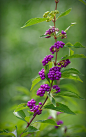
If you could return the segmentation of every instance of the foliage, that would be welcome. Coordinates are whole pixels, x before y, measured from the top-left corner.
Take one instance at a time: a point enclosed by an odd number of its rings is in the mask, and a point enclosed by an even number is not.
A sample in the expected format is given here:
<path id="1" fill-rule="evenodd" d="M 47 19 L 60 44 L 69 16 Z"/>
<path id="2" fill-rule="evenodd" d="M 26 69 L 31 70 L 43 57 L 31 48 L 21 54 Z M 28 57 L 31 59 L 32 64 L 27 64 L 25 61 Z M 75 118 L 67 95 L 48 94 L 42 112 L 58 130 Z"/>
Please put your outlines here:
<path id="1" fill-rule="evenodd" d="M 72 100 L 72 98 L 71 97 L 80 99 L 84 99 L 77 93 L 72 91 L 71 89 L 66 91 L 61 89 L 60 93 L 56 91 L 58 90 L 54 88 L 54 84 L 55 85 L 58 87 L 57 85 L 62 86 L 64 85 L 59 83 L 64 79 L 76 80 L 77 81 L 83 82 L 79 76 L 77 75 L 83 75 L 78 69 L 74 68 L 69 68 L 65 69 L 65 61 L 69 61 L 69 59 L 76 58 L 86 58 L 84 54 L 74 54 L 73 48 L 85 48 L 81 43 L 77 42 L 74 45 L 69 42 L 67 42 L 63 48 L 63 49 L 68 48 L 69 52 L 69 56 L 68 54 L 62 58 L 60 62 L 57 61 L 57 54 L 58 50 L 56 50 L 55 61 L 54 60 L 51 62 L 47 62 L 47 63 L 44 67 L 45 80 L 43 81 L 38 75 L 32 82 L 32 83 L 30 91 L 27 89 L 23 87 L 18 87 L 17 90 L 21 92 L 22 96 L 28 97 L 27 100 L 29 102 L 28 99 L 29 97 L 31 100 L 32 95 L 35 94 L 37 89 L 40 85 L 40 83 L 45 84 L 47 84 L 51 87 L 50 88 L 49 90 L 46 89 L 47 92 L 45 93 L 44 97 L 40 97 L 43 99 L 38 99 L 39 98 L 34 95 L 34 99 L 36 99 L 37 104 L 39 101 L 40 100 L 43 102 L 37 109 L 37 106 L 32 102 L 28 103 L 22 103 L 18 105 L 15 109 L 14 114 L 19 120 L 21 120 L 27 124 L 27 125 L 20 129 L 23 130 L 22 134 L 20 130 L 19 132 L 16 125 L 16 130 L 10 132 L 4 129 L 0 131 L 0 135 L 12 136 L 16 137 L 19 136 L 23 137 L 24 136 L 28 136 L 28 134 L 31 136 L 41 136 L 39 137 L 46 136 L 56 136 L 58 133 L 58 137 L 65 136 L 71 136 L 71 134 L 76 136 L 76 134 L 83 131 L 84 132 L 86 131 L 85 127 L 80 127 L 80 129 L 79 131 L 75 130 L 77 131 L 70 130 L 73 132 L 69 132 L 70 128 L 71 127 L 66 127 L 56 123 L 56 122 L 58 119 L 58 114 L 56 115 L 57 112 L 61 112 L 61 115 L 65 116 L 64 115 L 66 112 L 66 115 L 71 114 L 75 115 L 76 113 L 70 109 L 72 108 L 70 107 L 68 107 L 65 102 L 67 101 L 65 97 L 63 96 L 67 96 L 71 98 L 70 100 Z M 58 39 L 61 35 L 61 39 L 66 38 L 66 34 L 69 28 L 73 26 L 73 23 L 65 30 L 63 32 L 59 33 L 57 32 L 56 34 L 55 26 L 56 20 L 57 20 L 61 17 L 65 16 L 69 14 L 71 10 L 71 8 L 62 13 L 56 18 L 56 14 L 58 14 L 57 8 L 58 0 L 55 0 L 56 4 L 56 6 L 55 11 L 47 12 L 45 12 L 43 16 L 45 18 L 35 18 L 28 20 L 22 28 L 30 26 L 45 21 L 47 22 L 52 21 L 54 22 L 54 32 L 51 31 L 49 36 L 47 32 L 44 37 L 44 35 L 40 36 L 43 37 L 47 38 L 52 37 L 55 39 L 55 44 L 57 41 L 57 37 Z M 59 69 L 59 63 L 63 63 L 64 61 L 64 64 L 60 64 L 61 69 L 61 79 L 59 75 L 59 79 L 52 79 L 48 76 L 50 69 L 55 68 L 57 65 Z M 54 111 L 55 114 L 54 117 L 47 119 L 42 119 L 41 115 L 44 115 L 42 114 L 40 113 L 44 113 L 41 111 L 45 111 L 45 113 L 50 111 Z M 36 116 L 40 119 L 41 117 L 41 119 L 34 122 L 33 121 Z M 51 27 L 50 30 L 53 30 L 53 27 Z M 37 116 L 37 115 L 41 114 L 40 116 Z M 21 128 L 22 124 L 22 122 L 20 126 Z M 28 111 L 29 109 L 30 106 L 30 111 Z M 32 111 L 31 109 L 35 108 Z M 44 88 L 47 86 L 45 85 L 44 85 L 45 87 Z M 74 25 L 76 24 L 75 22 Z M 67 86 L 68 88 L 68 83 Z M 64 130 L 61 129 L 63 128 Z M 46 106 L 45 104 L 46 102 Z M 46 130 L 47 128 L 47 132 Z"/>

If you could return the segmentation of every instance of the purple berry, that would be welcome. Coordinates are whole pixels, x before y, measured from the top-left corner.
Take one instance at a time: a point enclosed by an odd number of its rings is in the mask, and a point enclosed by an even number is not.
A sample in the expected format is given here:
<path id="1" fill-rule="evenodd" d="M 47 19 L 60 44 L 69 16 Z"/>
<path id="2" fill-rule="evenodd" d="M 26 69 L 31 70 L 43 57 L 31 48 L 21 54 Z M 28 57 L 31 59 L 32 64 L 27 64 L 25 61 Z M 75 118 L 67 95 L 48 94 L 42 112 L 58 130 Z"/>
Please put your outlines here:
<path id="1" fill-rule="evenodd" d="M 63 60 L 57 63 L 58 66 L 61 66 L 61 68 L 65 67 L 72 62 L 69 61 L 69 59 L 65 59 L 67 60 Z"/>
<path id="2" fill-rule="evenodd" d="M 54 85 L 53 88 L 54 89 L 56 89 L 56 93 L 60 92 L 60 87 L 59 89 L 58 85 Z"/>
<path id="3" fill-rule="evenodd" d="M 61 37 L 62 35 L 61 39 L 66 38 L 67 38 L 67 36 L 66 32 L 62 30 L 61 33 Z"/>
<path id="4" fill-rule="evenodd" d="M 50 60 L 51 62 L 51 59 L 55 56 L 51 55 L 47 55 L 43 60 L 42 62 L 44 67 Z"/>
<path id="5" fill-rule="evenodd" d="M 60 120 L 58 122 L 57 120 L 57 125 L 60 125 L 64 123 L 62 122 L 64 121 Z M 60 126 L 55 126 L 55 128 L 58 128 Z"/>
<path id="6" fill-rule="evenodd" d="M 42 85 L 41 85 L 39 89 L 37 91 L 37 95 L 41 97 L 44 96 L 46 90 L 47 92 L 51 89 L 50 88 L 48 84 L 44 84 Z"/>
<path id="7" fill-rule="evenodd" d="M 61 41 L 56 41 L 58 42 L 55 42 L 53 46 L 50 47 L 50 53 L 51 51 L 53 55 L 57 50 L 58 53 L 59 49 L 60 48 L 64 48 L 62 47 L 66 44 Z"/>
<path id="8" fill-rule="evenodd" d="M 39 70 L 39 74 L 42 80 L 46 79 L 45 78 L 45 72 L 44 74 L 45 70 L 43 68 L 40 72 Z"/>
<path id="9" fill-rule="evenodd" d="M 54 67 L 53 67 L 49 70 L 48 77 L 50 80 L 59 80 L 61 76 L 61 72 L 60 71 L 61 67 L 56 66 Z M 60 73 L 59 74 L 59 72 L 60 72 Z"/>

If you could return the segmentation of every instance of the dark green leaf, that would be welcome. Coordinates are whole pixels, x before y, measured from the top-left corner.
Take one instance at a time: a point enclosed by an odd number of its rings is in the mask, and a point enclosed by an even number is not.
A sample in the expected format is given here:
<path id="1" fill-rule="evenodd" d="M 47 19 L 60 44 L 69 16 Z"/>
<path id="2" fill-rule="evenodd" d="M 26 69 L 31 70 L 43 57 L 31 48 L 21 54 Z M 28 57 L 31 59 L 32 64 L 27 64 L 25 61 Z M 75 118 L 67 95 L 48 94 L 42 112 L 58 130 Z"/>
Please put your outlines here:
<path id="1" fill-rule="evenodd" d="M 17 90 L 27 95 L 29 95 L 29 90 L 27 88 L 23 87 L 17 87 Z"/>
<path id="2" fill-rule="evenodd" d="M 26 116 L 24 112 L 22 111 L 24 110 L 21 110 L 17 112 L 14 111 L 13 114 L 18 118 L 24 121 L 26 121 L 25 118 Z"/>
<path id="3" fill-rule="evenodd" d="M 15 112 L 25 109 L 29 108 L 28 107 L 26 103 L 22 103 L 20 104 L 19 104 L 17 108 L 16 107 Z"/>
<path id="4" fill-rule="evenodd" d="M 75 74 L 70 74 L 64 73 L 64 75 L 63 73 L 61 77 L 63 78 L 70 79 L 77 80 L 81 82 L 84 82 L 79 78 L 80 77 Z"/>
<path id="5" fill-rule="evenodd" d="M 29 20 L 28 20 L 23 27 L 20 28 L 24 28 L 35 24 L 40 23 L 47 20 L 47 18 L 33 18 Z"/>
<path id="6" fill-rule="evenodd" d="M 34 123 L 37 122 L 43 123 L 47 123 L 51 124 L 56 125 L 56 122 L 52 119 L 48 119 L 46 120 L 39 120 L 34 122 Z"/>
<path id="7" fill-rule="evenodd" d="M 82 0 L 78 0 L 80 1 L 84 4 L 86 5 L 86 3 Z"/>
<path id="8" fill-rule="evenodd" d="M 80 97 L 77 93 L 70 91 L 62 91 L 57 94 L 54 94 L 54 96 L 65 96 L 72 97 L 82 99 L 84 99 Z"/>
<path id="9" fill-rule="evenodd" d="M 47 97 L 49 97 L 52 104 L 56 107 L 56 103 L 54 98 L 51 93 L 47 95 L 49 96 Z"/>
<path id="10" fill-rule="evenodd" d="M 69 14 L 72 8 L 69 8 L 69 9 L 59 15 L 57 19 L 61 17 L 65 16 Z"/>
<path id="11" fill-rule="evenodd" d="M 76 114 L 72 111 L 65 105 L 58 102 L 57 101 L 56 106 L 55 108 L 53 104 L 47 105 L 44 106 L 45 109 L 50 109 L 62 112 L 69 114 L 74 114 L 74 115 Z"/>
<path id="12" fill-rule="evenodd" d="M 48 81 L 50 84 L 50 78 L 49 80 L 47 73 L 48 75 L 49 69 L 49 64 L 46 64 L 45 67 L 45 77 Z"/>
<path id="13" fill-rule="evenodd" d="M 64 73 L 65 75 L 68 74 L 73 74 L 84 75 L 77 70 L 78 69 L 72 68 L 67 68 L 69 69 L 65 69 L 61 71 L 61 72 L 64 77 Z"/>
<path id="14" fill-rule="evenodd" d="M 41 81 L 41 79 L 42 78 L 38 77 L 32 81 L 31 90 L 32 90 L 35 85 Z"/>
<path id="15" fill-rule="evenodd" d="M 62 58 L 62 60 L 74 58 L 86 58 L 86 56 L 83 54 L 75 54 L 71 56 L 66 55 L 66 56 Z"/>

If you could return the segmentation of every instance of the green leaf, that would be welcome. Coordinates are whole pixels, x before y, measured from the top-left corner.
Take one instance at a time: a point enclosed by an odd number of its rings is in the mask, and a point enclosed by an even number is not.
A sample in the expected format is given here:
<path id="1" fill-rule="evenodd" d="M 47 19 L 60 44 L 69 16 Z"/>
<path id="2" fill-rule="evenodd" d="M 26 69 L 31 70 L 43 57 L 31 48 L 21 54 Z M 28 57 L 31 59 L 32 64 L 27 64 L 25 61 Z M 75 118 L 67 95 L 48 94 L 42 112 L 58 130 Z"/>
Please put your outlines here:
<path id="1" fill-rule="evenodd" d="M 62 60 L 74 58 L 86 58 L 86 56 L 83 54 L 75 54 L 70 56 L 66 55 L 66 56 L 62 58 Z"/>
<path id="2" fill-rule="evenodd" d="M 54 96 L 65 96 L 72 97 L 82 99 L 84 99 L 77 94 L 77 93 L 70 91 L 62 91 L 57 94 L 54 94 Z"/>
<path id="3" fill-rule="evenodd" d="M 29 116 L 32 116 L 33 114 L 33 112 L 29 111 L 28 110 Z"/>
<path id="4" fill-rule="evenodd" d="M 76 42 L 74 45 L 74 48 L 86 48 L 86 47 L 81 44 L 80 42 Z"/>
<path id="5" fill-rule="evenodd" d="M 24 137 L 29 134 L 39 131 L 38 129 L 32 126 L 29 126 L 25 131 L 24 129 L 23 135 L 22 133 L 21 137 Z"/>
<path id="6" fill-rule="evenodd" d="M 80 77 L 75 74 L 67 74 L 65 73 L 60 76 L 63 78 L 70 79 L 77 80 L 81 82 L 84 82 L 79 78 Z"/>
<path id="7" fill-rule="evenodd" d="M 78 69 L 72 68 L 67 68 L 69 69 L 65 69 L 61 71 L 62 75 L 66 74 L 64 75 L 69 74 L 75 74 L 82 75 L 82 76 L 84 75 L 77 70 Z"/>
<path id="8" fill-rule="evenodd" d="M 86 48 L 85 46 L 84 46 L 79 42 L 77 42 L 73 45 L 69 42 L 65 44 L 65 47 L 72 48 Z"/>
<path id="9" fill-rule="evenodd" d="M 50 68 L 54 67 L 54 63 L 53 62 L 49 62 L 49 71 L 50 69 Z"/>
<path id="10" fill-rule="evenodd" d="M 24 26 L 20 28 L 24 28 L 35 24 L 40 23 L 47 20 L 47 18 L 33 18 L 29 20 L 24 24 Z"/>
<path id="11" fill-rule="evenodd" d="M 51 124 L 56 125 L 56 122 L 52 119 L 49 119 L 45 120 L 38 120 L 33 123 L 38 122 L 43 123 L 47 123 Z"/>
<path id="12" fill-rule="evenodd" d="M 49 64 L 46 64 L 45 67 L 45 77 L 48 81 L 50 84 L 50 78 L 49 80 L 47 73 L 48 75 L 49 69 Z"/>
<path id="13" fill-rule="evenodd" d="M 46 109 L 50 109 L 62 112 L 69 114 L 74 114 L 74 115 L 76 114 L 72 111 L 65 105 L 58 102 L 57 101 L 56 106 L 55 108 L 53 104 L 45 105 L 44 108 Z"/>
<path id="14" fill-rule="evenodd" d="M 38 77 L 32 81 L 31 90 L 32 90 L 35 85 L 41 81 L 41 79 L 42 78 Z"/>
<path id="15" fill-rule="evenodd" d="M 70 27 L 76 25 L 76 22 L 72 23 L 71 24 L 71 25 L 66 28 L 65 31 L 66 33 L 68 31 Z"/>
<path id="16" fill-rule="evenodd" d="M 40 38 L 46 37 L 50 35 L 41 35 Z"/>
<path id="17" fill-rule="evenodd" d="M 17 112 L 14 111 L 13 114 L 18 118 L 26 122 L 25 118 L 26 116 L 23 110 L 21 110 Z"/>
<path id="18" fill-rule="evenodd" d="M 25 119 L 28 123 L 30 120 L 30 116 L 26 116 Z"/>
<path id="19" fill-rule="evenodd" d="M 51 93 L 47 95 L 49 96 L 47 97 L 49 97 L 52 104 L 56 107 L 56 103 L 54 98 Z"/>
<path id="20" fill-rule="evenodd" d="M 8 136 L 17 137 L 12 133 L 2 132 L 1 134 L 0 132 L 0 135 L 4 136 Z"/>
<path id="21" fill-rule="evenodd" d="M 69 49 L 69 56 L 73 55 L 74 53 L 75 52 L 71 49 Z"/>
<path id="22" fill-rule="evenodd" d="M 17 108 L 16 107 L 15 112 L 25 109 L 29 108 L 28 107 L 26 103 L 22 103 L 20 104 L 19 104 Z"/>
<path id="23" fill-rule="evenodd" d="M 69 8 L 69 9 L 62 13 L 57 17 L 57 19 L 61 17 L 65 16 L 69 14 L 72 8 Z"/>
<path id="24" fill-rule="evenodd" d="M 86 5 L 86 3 L 82 0 L 78 0 L 80 1 L 84 4 Z"/>
<path id="25" fill-rule="evenodd" d="M 23 87 L 17 87 L 17 90 L 27 95 L 29 95 L 29 90 L 27 88 Z"/>

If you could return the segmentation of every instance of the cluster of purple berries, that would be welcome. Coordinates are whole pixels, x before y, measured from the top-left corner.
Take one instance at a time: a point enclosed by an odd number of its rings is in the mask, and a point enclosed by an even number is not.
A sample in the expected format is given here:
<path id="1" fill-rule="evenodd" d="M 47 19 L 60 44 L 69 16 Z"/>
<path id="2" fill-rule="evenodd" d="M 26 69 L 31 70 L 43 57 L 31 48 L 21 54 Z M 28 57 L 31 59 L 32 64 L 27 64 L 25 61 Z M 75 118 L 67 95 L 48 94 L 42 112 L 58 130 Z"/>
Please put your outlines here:
<path id="1" fill-rule="evenodd" d="M 56 125 L 60 125 L 64 123 L 62 122 L 64 121 L 60 120 L 56 122 L 58 124 Z M 55 126 L 55 128 L 58 128 L 59 126 Z"/>
<path id="2" fill-rule="evenodd" d="M 56 93 L 60 92 L 60 87 L 59 89 L 58 85 L 54 85 L 53 88 L 54 89 L 56 89 Z"/>
<path id="3" fill-rule="evenodd" d="M 41 97 L 44 96 L 46 90 L 47 92 L 51 89 L 50 88 L 48 84 L 44 84 L 42 85 L 41 85 L 39 89 L 37 91 L 37 95 Z"/>
<path id="4" fill-rule="evenodd" d="M 66 38 L 67 38 L 67 36 L 66 32 L 62 30 L 61 33 L 61 37 L 62 35 L 61 39 Z"/>
<path id="5" fill-rule="evenodd" d="M 45 70 L 43 69 L 42 68 L 40 72 L 39 70 L 39 74 L 42 80 L 46 79 L 45 78 L 45 72 L 44 74 Z"/>
<path id="6" fill-rule="evenodd" d="M 69 59 L 65 59 L 67 60 L 63 60 L 56 64 L 62 68 L 67 66 L 69 63 L 70 65 L 70 63 Z"/>
<path id="7" fill-rule="evenodd" d="M 31 112 L 35 112 L 34 113 L 33 117 L 34 116 L 38 114 L 39 116 L 42 112 L 42 108 L 41 110 L 40 106 L 38 106 L 43 104 L 41 102 L 39 102 L 39 105 L 38 105 L 35 105 L 36 101 L 33 100 L 35 99 L 30 99 L 32 100 L 28 101 L 27 105 L 30 109 Z"/>
<path id="8" fill-rule="evenodd" d="M 42 62 L 44 67 L 50 60 L 51 62 L 51 59 L 55 56 L 51 55 L 47 55 L 43 60 Z"/>
<path id="9" fill-rule="evenodd" d="M 57 50 L 58 53 L 59 49 L 60 48 L 64 48 L 62 47 L 66 44 L 61 41 L 56 41 L 58 42 L 55 42 L 53 46 L 50 47 L 50 53 L 51 51 L 53 55 Z"/>
<path id="10" fill-rule="evenodd" d="M 50 80 L 59 80 L 61 77 L 61 72 L 60 71 L 61 67 L 56 66 L 54 67 L 53 67 L 49 70 L 48 77 Z"/>
<path id="11" fill-rule="evenodd" d="M 54 33 L 56 30 L 58 33 L 59 29 L 54 27 L 53 25 L 52 27 L 47 30 L 44 35 L 49 35 L 44 38 L 50 38 L 53 32 Z"/>

